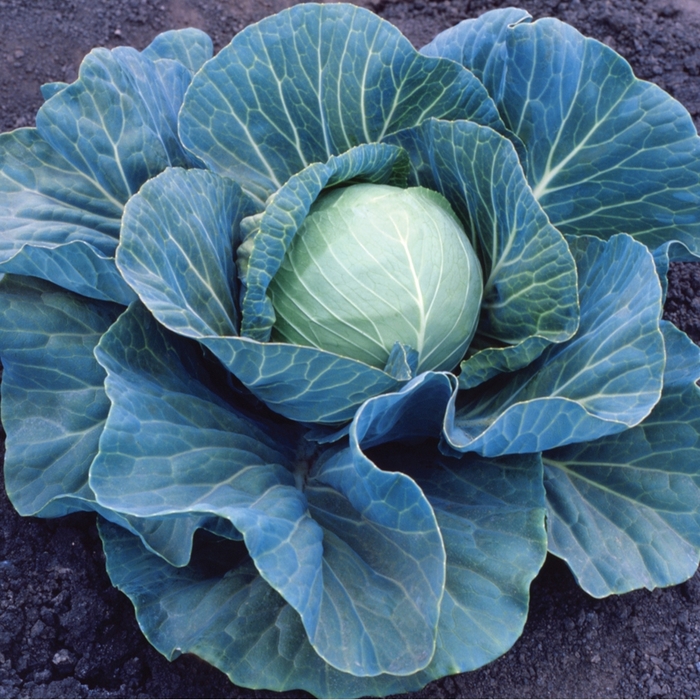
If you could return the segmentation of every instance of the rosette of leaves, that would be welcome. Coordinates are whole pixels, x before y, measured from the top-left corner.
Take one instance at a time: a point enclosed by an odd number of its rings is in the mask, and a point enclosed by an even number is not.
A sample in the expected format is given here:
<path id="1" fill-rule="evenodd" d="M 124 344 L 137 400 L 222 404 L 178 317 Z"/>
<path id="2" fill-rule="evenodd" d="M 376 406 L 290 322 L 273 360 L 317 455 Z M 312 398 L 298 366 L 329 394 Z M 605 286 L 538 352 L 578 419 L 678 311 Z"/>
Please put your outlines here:
<path id="1" fill-rule="evenodd" d="M 522 633 L 530 585 L 548 550 L 567 561 L 583 589 L 596 596 L 679 583 L 694 574 L 700 554 L 700 352 L 680 330 L 661 320 L 667 265 L 700 255 L 700 142 L 687 111 L 660 89 L 634 77 L 627 63 L 610 49 L 556 20 L 533 21 L 523 10 L 498 10 L 457 25 L 417 52 L 393 26 L 354 6 L 303 4 L 249 26 L 214 58 L 209 38 L 194 29 L 163 33 L 145 51 L 96 49 L 86 57 L 74 84 L 49 84 L 35 126 L 0 135 L 0 220 L 2 421 L 7 433 L 5 475 L 8 494 L 21 514 L 54 517 L 78 510 L 97 511 L 111 580 L 132 599 L 143 633 L 168 658 L 192 651 L 244 686 L 307 690 L 320 696 L 384 695 L 415 690 L 435 678 L 479 667 L 504 653 Z M 320 347 L 271 339 L 276 316 L 270 289 L 311 209 L 328 191 L 357 184 L 425 188 L 444 196 L 476 254 L 484 280 L 474 339 L 454 367 L 420 369 L 417 349 L 398 337 L 379 366 Z"/>

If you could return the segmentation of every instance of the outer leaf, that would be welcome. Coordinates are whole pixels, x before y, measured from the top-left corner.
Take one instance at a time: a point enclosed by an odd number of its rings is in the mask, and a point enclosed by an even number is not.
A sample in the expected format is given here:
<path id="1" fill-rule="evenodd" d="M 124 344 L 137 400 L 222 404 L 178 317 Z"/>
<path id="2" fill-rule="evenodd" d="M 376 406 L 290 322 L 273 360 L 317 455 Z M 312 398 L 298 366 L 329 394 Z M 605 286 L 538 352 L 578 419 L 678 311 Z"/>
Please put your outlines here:
<path id="1" fill-rule="evenodd" d="M 68 86 L 69 83 L 58 81 L 47 83 L 40 86 L 40 89 L 43 99 L 46 100 L 52 97 L 63 89 Z"/>
<path id="2" fill-rule="evenodd" d="M 379 470 L 362 449 L 376 441 L 384 442 L 403 435 L 410 425 L 414 438 L 424 431 L 439 432 L 430 409 L 433 404 L 444 409 L 453 387 L 449 375 L 425 372 L 400 392 L 370 399 L 358 411 L 350 427 L 348 447 L 336 451 L 332 448 L 312 469 L 306 491 L 314 518 L 324 527 L 324 618 L 310 640 L 322 657 L 336 667 L 360 675 L 376 675 L 383 673 L 407 675 L 423 668 L 430 662 L 435 650 L 435 638 L 445 577 L 444 549 L 433 511 L 414 481 L 402 473 Z M 416 415 L 430 416 L 421 426 L 415 426 Z M 352 656 L 362 659 L 362 664 L 352 663 Z"/>
<path id="3" fill-rule="evenodd" d="M 79 79 L 46 101 L 37 114 L 37 127 L 42 137 L 79 171 L 95 183 L 115 205 L 121 206 L 148 180 L 170 165 L 187 167 L 192 165 L 177 136 L 177 112 L 191 77 L 190 71 L 175 61 L 169 63 L 168 79 L 164 82 L 156 64 L 133 49 L 121 47 L 111 51 L 96 48 L 82 61 Z M 173 79 L 176 72 L 179 80 Z"/>
<path id="4" fill-rule="evenodd" d="M 0 286 L 0 355 L 4 369 L 2 385 L 2 423 L 6 431 L 5 477 L 8 494 L 17 510 L 23 515 L 54 517 L 87 508 L 78 501 L 93 498 L 87 483 L 88 469 L 94 457 L 109 407 L 103 387 L 105 373 L 94 358 L 93 350 L 102 335 L 116 319 L 121 309 L 115 304 L 80 298 L 43 281 L 5 275 Z"/>
<path id="5" fill-rule="evenodd" d="M 574 445 L 545 453 L 545 460 L 550 550 L 568 562 L 581 586 L 592 595 L 599 597 L 643 587 L 650 588 L 678 584 L 694 574 L 700 558 L 700 391 L 695 383 L 700 376 L 700 351 L 681 331 L 663 321 L 667 360 L 662 398 L 649 417 L 636 428 L 592 442 Z"/>
<path id="6" fill-rule="evenodd" d="M 512 7 L 485 12 L 477 18 L 465 20 L 439 34 L 428 44 L 420 50 L 423 55 L 450 59 L 468 68 L 485 86 L 489 94 L 497 101 L 502 95 L 506 79 L 504 65 L 507 55 L 506 42 L 510 29 L 514 25 L 531 21 L 531 16 L 524 10 Z"/>
<path id="7" fill-rule="evenodd" d="M 192 73 L 197 72 L 207 60 L 213 56 L 213 43 L 209 36 L 202 31 L 192 27 L 182 29 L 166 31 L 160 34 L 142 51 L 142 55 L 153 61 L 160 59 L 168 59 L 177 61 L 183 65 Z"/>
<path id="8" fill-rule="evenodd" d="M 416 128 L 397 133 L 388 140 L 407 149 L 411 157 L 414 182 L 443 193 L 462 220 L 483 267 L 484 277 L 484 299 L 475 343 L 488 348 L 462 364 L 462 384 L 465 388 L 506 369 L 515 369 L 529 363 L 551 342 L 560 342 L 571 337 L 577 327 L 578 313 L 575 264 L 563 237 L 550 223 L 532 195 L 512 144 L 491 129 L 466 121 L 449 122 L 430 120 Z M 489 348 L 495 344 L 510 346 L 506 361 L 499 358 L 505 351 Z"/>
<path id="9" fill-rule="evenodd" d="M 512 372 L 525 367 L 538 358 L 551 341 L 540 336 L 532 336 L 515 345 L 507 345 L 500 347 L 488 347 L 488 338 L 479 338 L 477 342 L 472 344 L 469 351 L 475 353 L 461 363 L 459 376 L 460 388 L 465 389 L 470 389 L 481 384 L 499 374 Z M 484 349 L 478 350 L 480 345 L 486 345 Z"/>
<path id="10" fill-rule="evenodd" d="M 175 516 L 191 513 L 204 518 L 218 516 L 227 519 L 244 537 L 249 550 L 272 584 L 282 587 L 293 605 L 315 605 L 315 575 L 321 557 L 320 529 L 307 517 L 305 497 L 294 487 L 292 433 L 280 426 L 273 437 L 272 426 L 255 419 L 221 399 L 198 378 L 196 361 L 175 337 L 158 327 L 140 304 L 129 309 L 102 340 L 95 353 L 108 374 L 105 386 L 112 405 L 90 477 L 98 502 L 106 508 L 141 518 Z"/>
<path id="11" fill-rule="evenodd" d="M 219 524 L 210 517 L 200 522 L 193 518 L 152 519 L 148 521 L 111 512 L 99 506 L 88 483 L 89 470 L 97 451 L 110 403 L 104 391 L 105 372 L 95 359 L 93 351 L 102 334 L 123 310 L 114 304 L 82 298 L 43 281 L 23 277 L 5 276 L 0 287 L 0 354 L 4 367 L 2 390 L 2 422 L 7 434 L 4 472 L 7 491 L 16 509 L 23 515 L 58 517 L 74 511 L 95 511 L 137 534 L 149 549 L 159 553 L 172 563 L 181 566 L 188 563 L 193 532 L 199 527 L 221 530 Z"/>
<path id="12" fill-rule="evenodd" d="M 180 119 L 183 142 L 214 171 L 234 178 L 261 203 L 293 175 L 313 162 L 322 162 L 359 144 L 379 141 L 392 132 L 418 124 L 428 117 L 469 118 L 502 129 L 501 121 L 483 86 L 468 72 L 452 62 L 420 56 L 396 28 L 366 10 L 348 5 L 302 4 L 243 29 L 196 77 L 188 93 Z"/>
<path id="13" fill-rule="evenodd" d="M 475 669 L 493 660 L 508 650 L 520 635 L 527 616 L 530 584 L 544 562 L 547 541 L 544 523 L 544 493 L 541 462 L 538 454 L 488 459 L 471 454 L 455 459 L 440 455 L 431 443 L 420 446 L 391 443 L 369 453 L 385 469 L 404 469 L 414 478 L 427 497 L 436 515 L 447 554 L 447 575 L 445 593 L 442 602 L 436 654 L 429 666 L 418 675 L 426 683 L 435 678 Z"/>
<path id="14" fill-rule="evenodd" d="M 316 486 L 313 511 L 333 520 L 333 530 L 325 524 L 325 532 L 310 518 L 304 493 L 295 487 L 294 432 L 256 420 L 220 399 L 193 376 L 177 338 L 151 324 L 144 308 L 136 305 L 126 312 L 103 339 L 95 353 L 108 372 L 106 387 L 112 406 L 91 473 L 91 484 L 101 506 L 141 518 L 179 516 L 216 516 L 227 519 L 242 534 L 247 548 L 261 574 L 300 615 L 313 646 L 326 661 L 358 675 L 374 675 L 385 670 L 408 674 L 426 665 L 432 656 L 444 571 L 440 540 L 432 512 L 413 482 L 400 475 L 387 475 L 375 468 L 365 477 L 365 492 L 381 491 L 385 498 L 379 506 L 361 509 L 339 490 Z M 359 625 L 357 647 L 345 635 L 346 627 Z M 391 557 L 376 557 L 382 548 Z M 352 461 L 344 469 L 354 470 Z"/>
<path id="15" fill-rule="evenodd" d="M 313 348 L 277 343 L 263 343 L 242 337 L 207 338 L 200 339 L 248 389 L 273 410 L 286 417 L 301 422 L 314 422 L 331 424 L 350 420 L 359 406 L 369 398 L 399 388 L 407 377 L 405 373 L 398 378 L 361 362 Z"/>
<path id="16" fill-rule="evenodd" d="M 298 614 L 263 580 L 249 559 L 228 572 L 222 562 L 232 560 L 232 552 L 220 544 L 206 553 L 201 545 L 196 548 L 194 561 L 185 569 L 176 569 L 143 548 L 137 539 L 121 528 L 102 522 L 99 527 L 107 558 L 107 569 L 113 583 L 131 598 L 140 625 L 150 642 L 169 659 L 174 659 L 184 652 L 194 653 L 224 671 L 235 684 L 250 688 L 263 687 L 277 691 L 305 689 L 321 698 L 381 696 L 406 690 L 416 690 L 424 684 L 417 676 L 403 677 L 387 675 L 372 677 L 360 677 L 341 672 L 324 663 L 311 647 Z"/>
<path id="17" fill-rule="evenodd" d="M 426 681 L 453 673 L 476 669 L 500 656 L 510 648 L 521 634 L 527 617 L 530 585 L 544 562 L 546 546 L 540 460 L 536 455 L 488 460 L 470 455 L 456 462 L 443 457 L 414 476 L 434 509 L 445 545 L 447 560 L 447 580 L 442 603 L 437 652 L 430 666 L 423 672 Z"/>
<path id="18" fill-rule="evenodd" d="M 444 580 L 444 553 L 433 513 L 419 489 L 403 475 L 393 474 L 388 489 L 386 475 L 375 467 L 368 474 L 368 491 L 390 493 L 389 501 L 382 504 L 381 513 L 362 512 L 337 490 L 321 483 L 326 474 L 321 473 L 309 483 L 306 491 L 312 516 L 324 528 L 324 548 L 323 571 L 324 593 L 317 628 L 307 631 L 312 646 L 322 658 L 336 668 L 360 676 L 375 676 L 380 674 L 407 675 L 426 667 L 435 652 L 435 637 Z M 344 468 L 358 477 L 350 456 L 346 453 L 332 463 L 332 469 Z"/>
<path id="19" fill-rule="evenodd" d="M 77 82 L 46 89 L 47 100 L 37 115 L 38 130 L 22 129 L 0 137 L 0 270 L 43 278 L 86 296 L 128 304 L 135 298 L 114 267 L 113 257 L 124 203 L 145 181 L 170 165 L 194 166 L 198 161 L 184 152 L 177 135 L 177 115 L 192 74 L 190 68 L 205 58 L 208 37 L 194 29 L 168 33 L 158 38 L 143 54 L 126 48 L 94 50 L 83 62 Z M 187 58 L 188 66 L 163 56 Z"/>
<path id="20" fill-rule="evenodd" d="M 661 282 L 664 302 L 665 302 L 668 288 L 668 274 L 671 262 L 697 262 L 697 258 L 688 249 L 685 245 L 676 241 L 669 241 L 653 251 L 658 276 Z"/>
<path id="21" fill-rule="evenodd" d="M 700 138 L 686 109 L 658 87 L 635 78 L 628 63 L 609 48 L 595 40 L 584 37 L 573 28 L 555 19 L 543 19 L 531 24 L 521 23 L 508 30 L 505 81 L 496 101 L 506 124 L 524 142 L 527 153 L 526 173 L 536 196 L 554 225 L 567 234 L 587 234 L 608 238 L 618 232 L 627 232 L 653 249 L 673 238 L 682 241 L 696 256 L 700 252 Z M 502 77 L 502 66 L 493 66 Z M 485 76 L 486 84 L 496 79 Z"/>
<path id="22" fill-rule="evenodd" d="M 542 563 L 546 547 L 543 524 L 544 498 L 539 459 L 533 456 L 495 460 L 465 456 L 458 460 L 442 457 L 428 447 L 418 449 L 389 443 L 370 453 L 385 469 L 380 471 L 362 455 L 358 441 L 375 444 L 405 436 L 411 424 L 422 435 L 439 431 L 440 417 L 454 384 L 447 374 L 428 373 L 417 378 L 400 393 L 379 397 L 365 404 L 352 425 L 350 459 L 345 449 L 330 458 L 307 483 L 312 512 L 327 526 L 325 544 L 334 548 L 331 561 L 342 553 L 338 539 L 352 542 L 356 531 L 366 542 L 357 541 L 358 552 L 371 546 L 375 553 L 365 559 L 388 569 L 392 565 L 390 527 L 380 548 L 370 541 L 378 531 L 342 498 L 333 483 L 368 514 L 393 512 L 383 506 L 396 503 L 411 480 L 393 469 L 408 469 L 425 487 L 435 510 L 448 553 L 446 591 L 441 604 L 436 656 L 426 670 L 402 678 L 385 674 L 370 678 L 357 678 L 331 668 L 313 653 L 297 615 L 261 581 L 254 569 L 244 562 L 230 572 L 202 565 L 203 548 L 197 546 L 192 564 L 177 573 L 157 561 L 148 562 L 146 553 L 114 528 L 102 528 L 111 578 L 133 599 L 141 625 L 152 643 L 171 659 L 182 650 L 197 653 L 227 672 L 233 681 L 252 688 L 261 683 L 280 691 L 302 687 L 321 697 L 380 695 L 415 690 L 436 677 L 481 664 L 508 649 L 522 628 L 530 583 Z M 417 532 L 420 522 L 414 512 L 400 524 L 412 524 Z M 217 551 L 214 561 L 229 562 L 232 555 Z M 434 553 L 435 547 L 419 539 L 415 544 Z M 352 625 L 352 616 L 338 622 L 342 626 Z M 387 639 L 387 651 L 394 648 L 397 640 Z"/>
<path id="23" fill-rule="evenodd" d="M 126 303 L 133 299 L 133 293 L 123 281 L 114 266 L 113 256 L 117 241 L 121 208 L 96 182 L 79 171 L 45 142 L 35 129 L 20 129 L 0 136 L 0 270 L 43 278 L 83 295 Z"/>
<path id="24" fill-rule="evenodd" d="M 236 335 L 238 326 L 238 299 L 234 255 L 241 218 L 250 212 L 250 204 L 238 185 L 228 179 L 203 171 L 177 169 L 167 170 L 144 185 L 137 196 L 132 198 L 125 208 L 121 238 L 117 254 L 117 264 L 124 277 L 160 322 L 181 335 L 196 337 L 208 335 Z"/>
<path id="25" fill-rule="evenodd" d="M 332 461 L 324 470 L 325 478 L 332 476 L 337 484 L 345 483 L 361 500 L 356 507 L 380 509 L 389 497 L 378 495 L 372 498 L 365 491 L 369 478 L 360 470 L 369 470 L 373 460 L 392 476 L 410 476 L 424 492 L 436 517 L 446 552 L 447 575 L 441 607 L 436 653 L 429 666 L 417 675 L 424 683 L 447 674 L 474 669 L 503 654 L 520 635 L 527 615 L 530 583 L 542 565 L 546 552 L 546 537 L 544 527 L 544 496 L 541 460 L 535 455 L 489 460 L 472 454 L 455 459 L 440 455 L 432 441 L 420 444 L 416 440 L 439 436 L 443 417 L 455 388 L 455 379 L 450 374 L 429 372 L 418 376 L 398 392 L 374 398 L 362 406 L 350 427 L 350 443 L 360 478 L 351 478 Z"/>
<path id="26" fill-rule="evenodd" d="M 661 313 L 661 292 L 652 257 L 646 248 L 627 235 L 617 235 L 607 243 L 587 236 L 570 240 L 578 266 L 581 319 L 578 332 L 571 340 L 548 348 L 535 363 L 517 373 L 465 393 L 456 411 L 452 408 L 446 426 L 446 439 L 450 446 L 461 451 L 472 450 L 488 456 L 521 452 L 534 452 L 617 433 L 643 421 L 660 397 L 665 356 L 659 324 Z"/>

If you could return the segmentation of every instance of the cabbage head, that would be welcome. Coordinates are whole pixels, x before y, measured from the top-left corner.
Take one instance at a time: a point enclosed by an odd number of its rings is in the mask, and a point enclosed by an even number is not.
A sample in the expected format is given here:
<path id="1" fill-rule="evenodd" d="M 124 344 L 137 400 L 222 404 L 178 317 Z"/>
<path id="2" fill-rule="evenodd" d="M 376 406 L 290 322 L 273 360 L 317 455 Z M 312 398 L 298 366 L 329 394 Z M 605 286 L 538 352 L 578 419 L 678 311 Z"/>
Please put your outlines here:
<path id="1" fill-rule="evenodd" d="M 6 489 L 21 514 L 52 518 L 80 510 L 97 512 L 111 581 L 132 599 L 143 634 L 169 659 L 187 651 L 206 659 L 243 687 L 308 691 L 322 697 L 380 696 L 417 690 L 433 679 L 485 665 L 512 647 L 527 618 L 529 587 L 549 551 L 567 562 L 583 589 L 597 597 L 683 582 L 697 570 L 700 552 L 700 351 L 683 332 L 661 319 L 669 261 L 700 259 L 700 139 L 685 108 L 657 87 L 637 79 L 617 53 L 553 18 L 533 22 L 524 10 L 497 10 L 450 28 L 418 52 L 389 22 L 351 4 L 302 4 L 247 27 L 214 57 L 210 38 L 194 28 L 165 32 L 144 49 L 95 49 L 84 59 L 76 82 L 47 84 L 35 126 L 0 135 L 0 340 Z"/>

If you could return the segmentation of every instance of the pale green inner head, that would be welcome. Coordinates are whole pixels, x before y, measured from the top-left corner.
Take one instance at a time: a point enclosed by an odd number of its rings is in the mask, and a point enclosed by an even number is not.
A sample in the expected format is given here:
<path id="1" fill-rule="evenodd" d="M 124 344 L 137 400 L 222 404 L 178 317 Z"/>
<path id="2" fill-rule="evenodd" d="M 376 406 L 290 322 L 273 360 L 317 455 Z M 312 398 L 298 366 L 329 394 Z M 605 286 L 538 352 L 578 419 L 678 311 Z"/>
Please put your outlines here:
<path id="1" fill-rule="evenodd" d="M 480 264 L 460 222 L 443 195 L 421 187 L 403 189 L 386 185 L 358 184 L 329 191 L 318 198 L 296 234 L 280 268 L 270 284 L 269 291 L 276 314 L 271 340 L 316 347 L 383 369 L 396 340 L 410 346 L 419 352 L 418 371 L 453 369 L 462 358 L 473 335 L 477 323 L 483 287 Z"/>

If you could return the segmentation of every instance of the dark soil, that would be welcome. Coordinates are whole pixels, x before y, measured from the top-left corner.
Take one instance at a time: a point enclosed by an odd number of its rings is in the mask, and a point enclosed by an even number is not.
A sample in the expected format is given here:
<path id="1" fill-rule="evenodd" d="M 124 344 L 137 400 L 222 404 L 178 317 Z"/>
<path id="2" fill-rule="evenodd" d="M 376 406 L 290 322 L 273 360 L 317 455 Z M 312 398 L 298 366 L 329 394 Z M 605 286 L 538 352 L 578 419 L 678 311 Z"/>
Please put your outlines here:
<path id="1" fill-rule="evenodd" d="M 222 673 L 187 655 L 170 664 L 148 645 L 138 629 L 129 600 L 109 585 L 93 515 L 80 514 L 53 521 L 19 518 L 2 492 L 0 496 L 0 697 L 295 697 L 235 688 Z M 414 697 L 700 697 L 700 575 L 677 587 L 594 601 L 579 589 L 565 565 L 551 556 L 532 586 L 531 614 L 523 635 L 510 652 L 483 670 L 436 681 Z M 75 79 L 81 57 L 94 46 L 128 44 L 142 49 L 159 31 L 190 25 L 200 27 L 213 37 L 217 51 L 244 25 L 295 3 L 287 0 L 0 0 L 0 132 L 32 123 L 41 99 L 38 86 L 44 82 Z M 638 76 L 654 81 L 682 102 L 700 127 L 700 0 L 597 0 L 593 1 L 521 0 L 519 4 L 536 17 L 556 16 L 612 46 L 629 60 Z M 438 32 L 462 19 L 514 3 L 489 0 L 457 0 L 402 2 L 365 0 L 361 3 L 398 25 L 418 47 Z M 666 316 L 700 342 L 700 267 L 695 264 L 672 265 Z"/>

